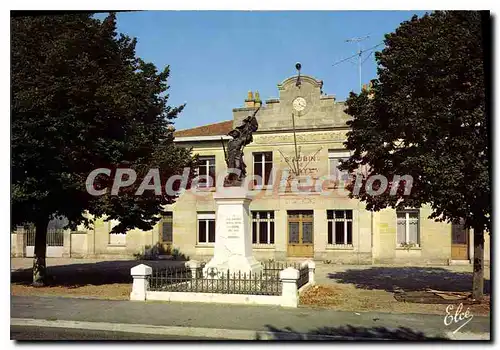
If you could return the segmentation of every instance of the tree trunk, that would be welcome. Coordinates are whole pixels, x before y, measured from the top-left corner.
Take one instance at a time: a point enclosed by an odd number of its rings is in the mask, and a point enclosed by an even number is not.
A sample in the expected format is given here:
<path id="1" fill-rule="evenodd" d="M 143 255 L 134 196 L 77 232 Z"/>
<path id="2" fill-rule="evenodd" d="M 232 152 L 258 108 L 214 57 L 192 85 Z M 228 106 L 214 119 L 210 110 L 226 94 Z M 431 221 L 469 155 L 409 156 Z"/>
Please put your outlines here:
<path id="1" fill-rule="evenodd" d="M 475 300 L 480 300 L 483 298 L 484 282 L 484 232 L 480 229 L 474 229 L 474 248 L 473 271 L 473 285 L 472 298 Z"/>
<path id="2" fill-rule="evenodd" d="M 36 221 L 35 224 L 36 231 L 35 234 L 35 243 L 33 263 L 33 281 L 32 285 L 36 287 L 44 286 L 46 282 L 46 248 L 47 234 L 48 218 L 44 218 Z"/>

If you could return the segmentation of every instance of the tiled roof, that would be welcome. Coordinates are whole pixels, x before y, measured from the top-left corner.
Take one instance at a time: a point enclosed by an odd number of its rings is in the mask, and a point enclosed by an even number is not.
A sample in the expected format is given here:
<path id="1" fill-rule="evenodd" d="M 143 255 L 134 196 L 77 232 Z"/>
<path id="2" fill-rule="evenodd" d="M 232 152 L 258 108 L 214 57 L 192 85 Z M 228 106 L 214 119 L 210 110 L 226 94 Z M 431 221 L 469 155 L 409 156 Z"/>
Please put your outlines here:
<path id="1" fill-rule="evenodd" d="M 227 121 L 221 122 L 188 129 L 181 130 L 173 132 L 175 137 L 183 137 L 202 136 L 206 136 L 225 135 L 233 129 L 233 120 L 229 120 Z"/>

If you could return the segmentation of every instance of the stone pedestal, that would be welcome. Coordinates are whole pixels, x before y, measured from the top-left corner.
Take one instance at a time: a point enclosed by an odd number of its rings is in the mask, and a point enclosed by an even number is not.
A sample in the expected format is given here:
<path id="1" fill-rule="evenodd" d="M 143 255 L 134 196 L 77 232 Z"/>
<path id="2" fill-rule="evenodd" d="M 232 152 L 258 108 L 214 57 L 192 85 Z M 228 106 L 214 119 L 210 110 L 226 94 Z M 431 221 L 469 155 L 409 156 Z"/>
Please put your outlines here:
<path id="1" fill-rule="evenodd" d="M 149 288 L 148 278 L 152 273 L 152 267 L 142 264 L 141 264 L 131 268 L 131 273 L 133 280 L 132 291 L 130 295 L 130 300 L 138 300 L 142 301 L 146 300 L 146 294 Z"/>
<path id="2" fill-rule="evenodd" d="M 301 273 L 298 270 L 291 267 L 289 267 L 279 272 L 279 276 L 282 283 L 282 301 L 281 305 L 289 307 L 297 307 L 299 300 L 299 295 L 297 286 L 297 282 Z"/>
<path id="3" fill-rule="evenodd" d="M 216 232 L 214 252 L 214 256 L 206 265 L 203 270 L 204 276 L 216 278 L 229 270 L 230 273 L 257 273 L 262 271 L 262 265 L 254 258 L 252 253 L 251 220 L 249 206 L 251 199 L 246 189 L 241 187 L 225 187 L 218 190 L 214 195 L 214 199 L 216 203 Z M 213 275 L 215 271 L 218 275 Z"/>

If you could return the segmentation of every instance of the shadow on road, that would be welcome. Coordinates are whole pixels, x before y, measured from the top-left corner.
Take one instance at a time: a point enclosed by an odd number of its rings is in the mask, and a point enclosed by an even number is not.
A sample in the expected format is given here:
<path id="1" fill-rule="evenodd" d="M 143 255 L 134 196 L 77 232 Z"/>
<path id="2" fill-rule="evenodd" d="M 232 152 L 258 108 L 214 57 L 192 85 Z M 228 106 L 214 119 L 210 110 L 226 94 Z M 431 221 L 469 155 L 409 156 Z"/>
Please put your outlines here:
<path id="1" fill-rule="evenodd" d="M 364 269 L 349 269 L 343 272 L 329 273 L 327 278 L 334 279 L 338 283 L 354 284 L 356 288 L 365 289 L 377 289 L 392 292 L 401 289 L 405 291 L 421 291 L 429 288 L 443 291 L 464 292 L 470 291 L 472 286 L 472 272 L 454 272 L 443 268 L 427 267 L 373 267 Z M 490 295 L 490 280 L 484 279 L 484 292 Z"/>
<path id="2" fill-rule="evenodd" d="M 415 341 L 432 340 L 437 341 L 448 340 L 448 338 L 428 336 L 421 332 L 416 332 L 406 327 L 400 327 L 392 330 L 384 327 L 357 327 L 350 325 L 338 327 L 323 327 L 310 331 L 305 334 L 294 330 L 290 327 L 286 327 L 282 329 L 274 327 L 270 325 L 266 325 L 268 331 L 273 333 L 273 338 L 270 340 L 359 340 L 402 340 Z M 263 337 L 257 334 L 255 340 L 263 340 Z"/>
<path id="3" fill-rule="evenodd" d="M 47 267 L 47 273 L 48 277 L 47 286 L 57 286 L 76 287 L 88 285 L 102 285 L 120 283 L 132 283 L 132 278 L 130 274 L 130 269 L 135 266 L 143 263 L 155 269 L 161 269 L 169 267 L 184 266 L 184 261 L 160 260 L 149 260 L 145 261 L 137 260 L 120 260 L 116 261 L 107 261 L 91 263 L 79 263 L 64 265 Z M 32 267 L 25 269 L 21 269 L 11 272 L 11 283 L 30 285 L 32 282 Z"/>

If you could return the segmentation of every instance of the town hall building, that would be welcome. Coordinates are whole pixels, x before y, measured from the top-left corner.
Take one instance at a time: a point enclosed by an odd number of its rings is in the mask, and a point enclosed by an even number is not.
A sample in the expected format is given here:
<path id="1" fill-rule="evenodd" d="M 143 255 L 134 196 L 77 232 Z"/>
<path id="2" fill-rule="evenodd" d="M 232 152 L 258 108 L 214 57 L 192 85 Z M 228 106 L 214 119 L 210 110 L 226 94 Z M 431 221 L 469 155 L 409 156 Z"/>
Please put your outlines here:
<path id="1" fill-rule="evenodd" d="M 351 118 L 344 111 L 345 105 L 333 96 L 324 93 L 323 81 L 302 74 L 297 85 L 297 76 L 290 77 L 278 84 L 279 98 L 272 98 L 262 101 L 258 92 L 242 93 L 242 106 L 233 109 L 233 119 L 175 132 L 175 141 L 179 146 L 191 148 L 193 153 L 199 155 L 198 175 L 210 176 L 212 180 L 198 183 L 195 188 L 183 192 L 174 204 L 167 206 L 168 214 L 150 231 L 133 230 L 123 234 L 109 234 L 115 223 L 98 220 L 92 230 L 82 230 L 65 234 L 61 254 L 78 257 L 101 257 L 130 256 L 158 243 L 176 248 L 192 259 L 208 261 L 213 255 L 216 226 L 216 207 L 213 196 L 227 171 L 225 156 L 230 131 L 241 124 L 243 120 L 257 110 L 258 130 L 253 133 L 253 141 L 243 149 L 247 175 L 245 183 L 252 197 L 250 207 L 253 253 L 258 260 L 281 260 L 311 258 L 336 264 L 359 264 L 402 263 L 414 265 L 468 263 L 472 261 L 473 233 L 458 226 L 428 219 L 432 209 L 427 206 L 398 211 L 389 209 L 373 212 L 366 210 L 364 203 L 356 199 L 350 199 L 342 181 L 345 176 L 337 167 L 341 159 L 349 157 L 349 152 L 343 144 L 350 127 L 345 123 Z M 26 239 L 13 237 L 13 253 L 26 256 Z M 485 261 L 489 264 L 489 234 L 485 234 Z"/>

